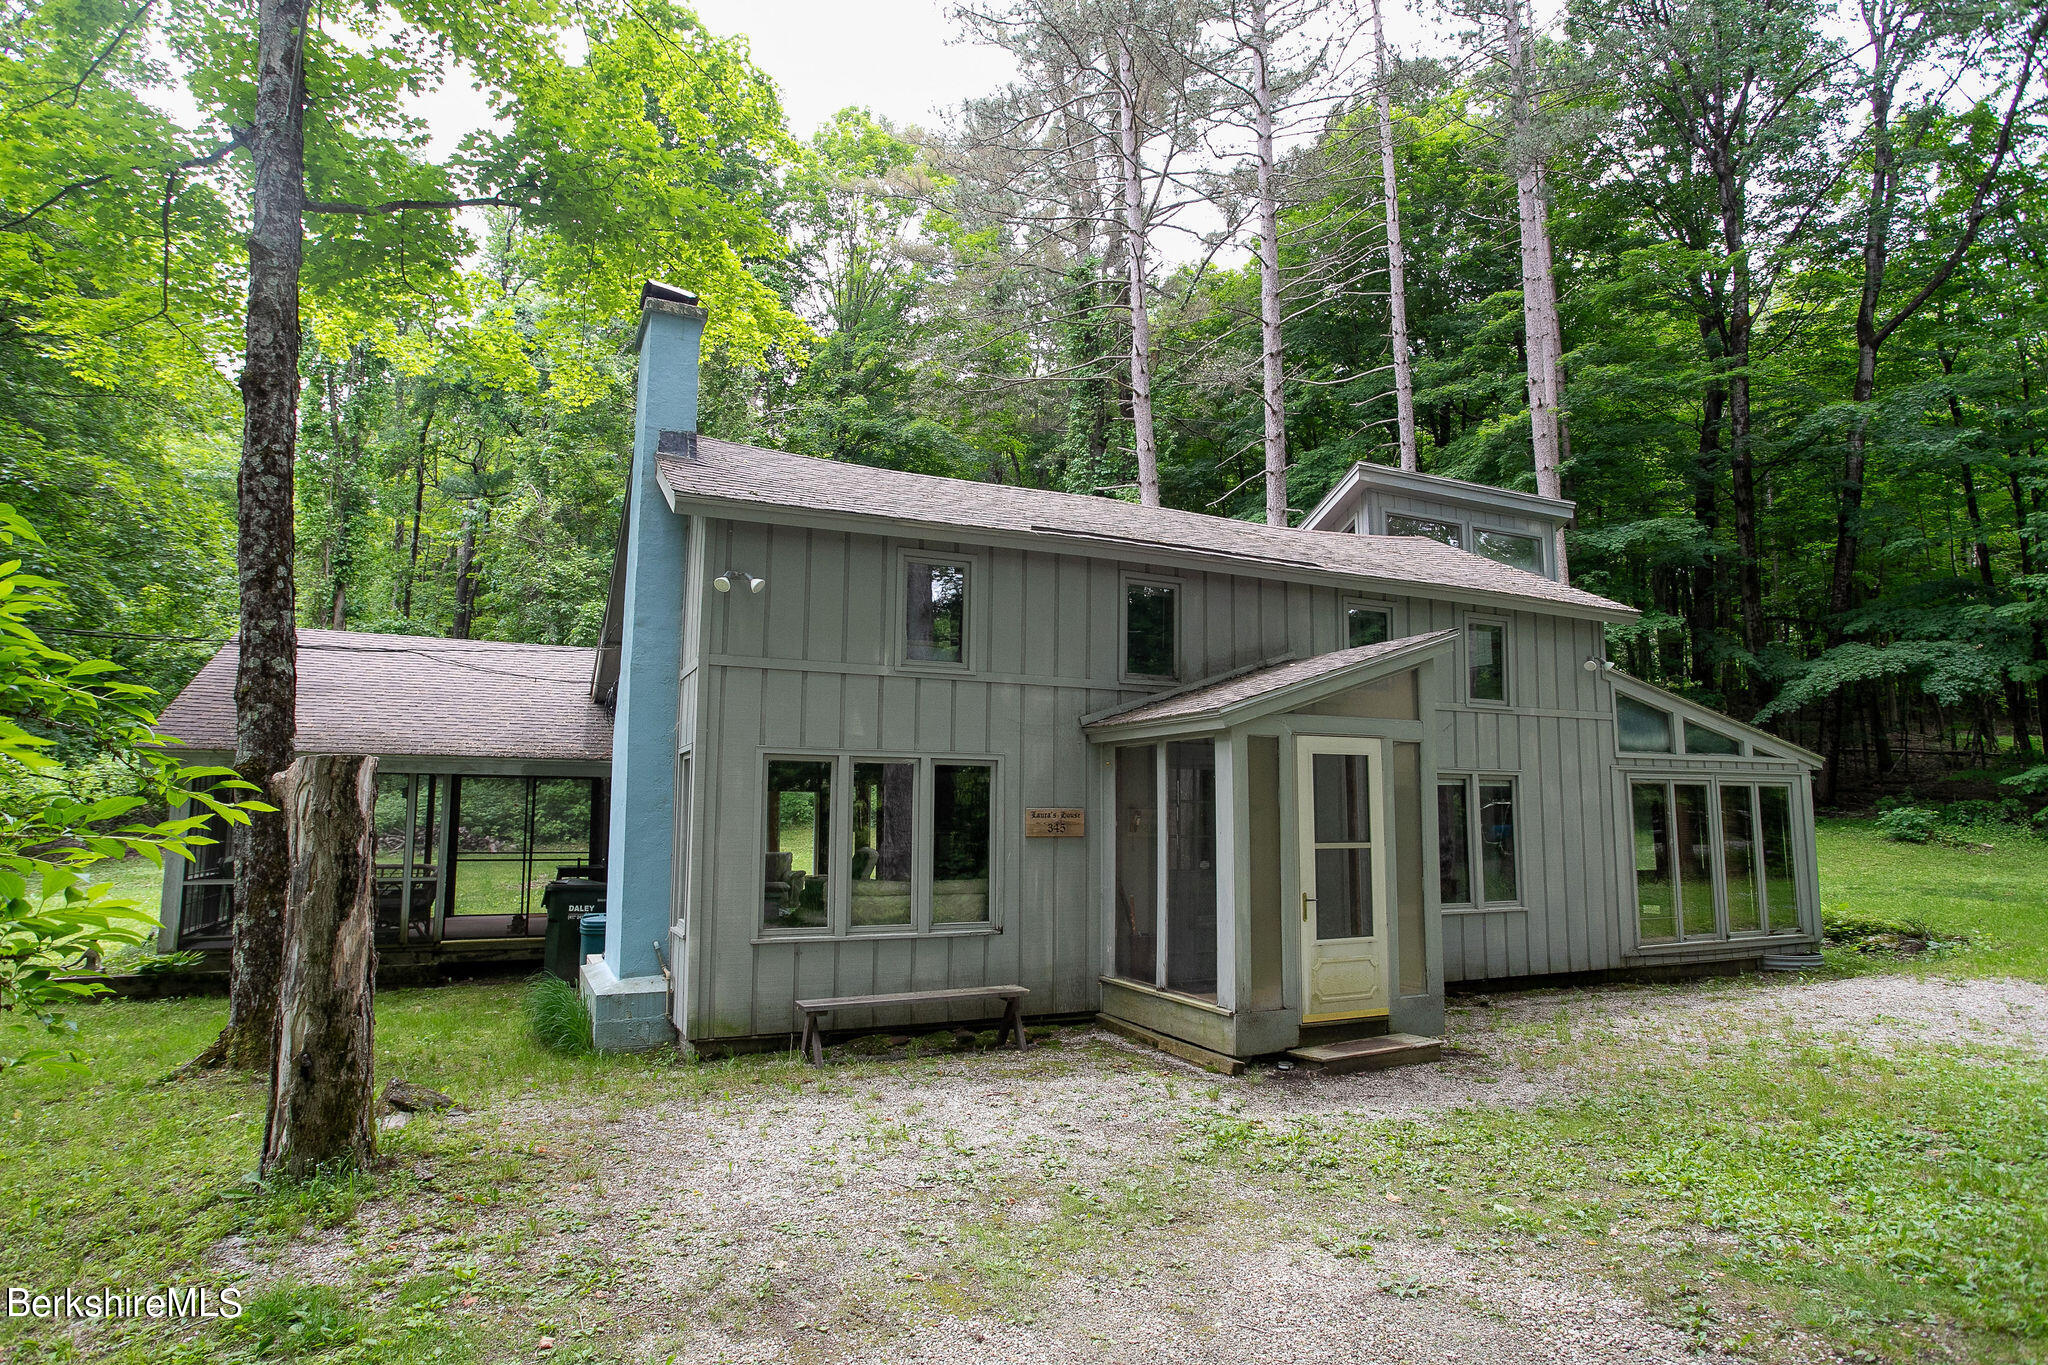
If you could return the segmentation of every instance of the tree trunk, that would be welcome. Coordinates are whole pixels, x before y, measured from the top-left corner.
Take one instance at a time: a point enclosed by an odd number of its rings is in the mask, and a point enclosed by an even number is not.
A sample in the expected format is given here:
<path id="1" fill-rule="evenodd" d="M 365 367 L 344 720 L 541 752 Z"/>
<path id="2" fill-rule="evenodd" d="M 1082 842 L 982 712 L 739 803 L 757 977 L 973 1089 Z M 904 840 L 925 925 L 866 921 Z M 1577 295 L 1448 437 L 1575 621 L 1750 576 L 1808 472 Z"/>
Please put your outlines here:
<path id="1" fill-rule="evenodd" d="M 318 1173 L 365 1168 L 374 1156 L 373 1017 L 375 950 L 373 941 L 372 844 L 377 760 L 370 758 L 318 754 L 298 760 L 288 772 L 276 775 L 290 826 L 290 901 L 277 1041 L 261 1170 L 299 1181 Z"/>
<path id="2" fill-rule="evenodd" d="M 293 480 L 299 392 L 299 275 L 302 257 L 305 92 L 303 58 L 310 0 L 260 0 L 257 28 L 256 101 L 249 133 L 252 189 L 245 365 L 240 379 L 245 415 L 238 493 L 239 646 L 236 685 L 236 770 L 278 805 L 272 779 L 292 765 L 296 705 Z M 289 858 L 284 815 L 259 812 L 233 836 L 236 868 L 229 1022 L 201 1060 L 252 1069 L 269 1066 L 275 1037 Z"/>
<path id="3" fill-rule="evenodd" d="M 1141 503 L 1154 508 L 1160 505 L 1159 473 L 1153 420 L 1150 353 L 1151 339 L 1146 291 L 1147 232 L 1138 133 L 1140 97 L 1132 54 L 1127 44 L 1120 44 L 1117 52 L 1120 129 L 1119 161 L 1124 193 L 1129 286 L 1127 298 L 1131 335 L 1130 362 L 1130 396 Z"/>
<path id="4" fill-rule="evenodd" d="M 1256 141 L 1264 431 L 1264 474 L 1266 519 L 1269 526 L 1288 526 L 1287 455 L 1283 386 L 1282 302 L 1278 242 L 1279 220 L 1275 185 L 1274 104 L 1269 68 L 1270 46 L 1267 27 L 1267 0 L 1254 0 L 1252 15 L 1252 48 L 1255 64 Z"/>
<path id="5" fill-rule="evenodd" d="M 1506 41 L 1512 76 L 1513 158 L 1516 182 L 1521 249 L 1527 385 L 1537 492 L 1548 498 L 1562 498 L 1558 417 L 1558 359 L 1552 352 L 1558 336 L 1555 297 L 1548 266 L 1550 256 L 1537 155 L 1533 143 L 1533 115 L 1527 42 L 1521 17 L 1521 0 L 1508 0 Z M 1567 576 L 1564 531 L 1558 528 L 1555 550 L 1560 580 Z"/>
<path id="6" fill-rule="evenodd" d="M 421 544 L 421 529 L 429 447 L 429 438 L 435 415 L 435 398 L 429 393 L 427 413 L 422 423 L 418 444 L 412 505 L 407 567 L 404 574 L 398 608 L 399 615 L 409 621 L 412 615 L 414 587 L 418 572 Z"/>
<path id="7" fill-rule="evenodd" d="M 1378 128 L 1380 145 L 1388 262 L 1390 334 L 1397 405 L 1399 465 L 1403 470 L 1419 470 L 1412 372 L 1405 294 L 1405 258 L 1402 242 L 1381 0 L 1372 0 L 1373 37 L 1376 59 Z"/>
<path id="8" fill-rule="evenodd" d="M 488 508 L 481 508 L 465 519 L 455 561 L 453 617 L 450 636 L 455 639 L 470 639 L 472 630 L 476 592 L 477 558 L 476 548 L 480 523 L 488 518 Z"/>

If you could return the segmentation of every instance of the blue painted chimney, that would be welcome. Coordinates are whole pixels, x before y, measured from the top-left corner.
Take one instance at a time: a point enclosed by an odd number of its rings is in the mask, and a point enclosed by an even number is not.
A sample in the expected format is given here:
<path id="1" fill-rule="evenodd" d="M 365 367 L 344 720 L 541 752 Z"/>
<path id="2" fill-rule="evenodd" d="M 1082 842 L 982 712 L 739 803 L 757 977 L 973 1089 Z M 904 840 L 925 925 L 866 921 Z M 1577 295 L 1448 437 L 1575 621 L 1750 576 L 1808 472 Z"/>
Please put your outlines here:
<path id="1" fill-rule="evenodd" d="M 619 672 L 615 700 L 604 963 L 609 971 L 585 983 L 594 989 L 593 1014 L 600 1046 L 643 1046 L 666 1040 L 665 998 L 654 944 L 668 940 L 673 879 L 679 690 L 686 568 L 687 520 L 670 511 L 656 481 L 658 454 L 695 441 L 700 341 L 707 314 L 694 295 L 651 280 L 643 287 L 638 338 L 638 373 L 632 465 L 626 502 Z"/>

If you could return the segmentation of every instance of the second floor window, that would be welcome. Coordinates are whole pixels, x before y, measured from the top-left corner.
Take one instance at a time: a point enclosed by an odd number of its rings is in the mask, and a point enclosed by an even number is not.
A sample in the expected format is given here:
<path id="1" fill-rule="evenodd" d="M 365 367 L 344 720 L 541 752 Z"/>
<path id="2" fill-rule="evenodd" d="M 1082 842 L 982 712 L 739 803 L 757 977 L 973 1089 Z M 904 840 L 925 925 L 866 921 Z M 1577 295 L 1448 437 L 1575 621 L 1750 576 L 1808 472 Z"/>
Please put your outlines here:
<path id="1" fill-rule="evenodd" d="M 1400 513 L 1389 512 L 1386 516 L 1387 534 L 1391 536 L 1410 536 L 1430 539 L 1455 548 L 1462 548 L 1463 541 L 1462 528 L 1458 523 Z"/>
<path id="2" fill-rule="evenodd" d="M 1128 583 L 1125 614 L 1125 674 L 1138 678 L 1173 678 L 1176 672 L 1176 625 L 1177 587 L 1167 583 L 1133 581 Z"/>
<path id="3" fill-rule="evenodd" d="M 1389 614 L 1386 609 L 1353 603 L 1346 606 L 1346 644 L 1351 648 L 1381 643 L 1390 638 Z"/>
<path id="4" fill-rule="evenodd" d="M 911 662 L 964 663 L 967 625 L 967 567 L 964 563 L 911 558 L 904 561 L 906 569 L 906 659 Z"/>
<path id="5" fill-rule="evenodd" d="M 1498 622 L 1470 622 L 1467 636 L 1469 699 L 1478 702 L 1506 703 L 1508 697 L 1506 650 L 1506 626 Z"/>

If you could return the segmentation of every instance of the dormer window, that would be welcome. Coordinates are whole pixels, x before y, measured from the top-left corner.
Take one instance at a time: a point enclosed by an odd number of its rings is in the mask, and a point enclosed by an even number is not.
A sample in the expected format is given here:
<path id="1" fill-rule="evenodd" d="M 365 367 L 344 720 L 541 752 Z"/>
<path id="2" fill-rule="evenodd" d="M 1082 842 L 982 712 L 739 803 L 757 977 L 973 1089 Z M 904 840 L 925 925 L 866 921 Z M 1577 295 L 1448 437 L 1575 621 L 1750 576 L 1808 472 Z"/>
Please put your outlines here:
<path id="1" fill-rule="evenodd" d="M 1540 575 L 1545 573 L 1544 555 L 1541 542 L 1536 536 L 1495 530 L 1475 529 L 1473 537 L 1473 548 L 1476 553 L 1503 564 Z"/>
<path id="2" fill-rule="evenodd" d="M 1463 533 L 1461 525 L 1455 522 L 1422 517 L 1404 513 L 1389 512 L 1386 516 L 1387 534 L 1393 536 L 1410 536 L 1430 539 L 1454 548 L 1463 548 Z"/>

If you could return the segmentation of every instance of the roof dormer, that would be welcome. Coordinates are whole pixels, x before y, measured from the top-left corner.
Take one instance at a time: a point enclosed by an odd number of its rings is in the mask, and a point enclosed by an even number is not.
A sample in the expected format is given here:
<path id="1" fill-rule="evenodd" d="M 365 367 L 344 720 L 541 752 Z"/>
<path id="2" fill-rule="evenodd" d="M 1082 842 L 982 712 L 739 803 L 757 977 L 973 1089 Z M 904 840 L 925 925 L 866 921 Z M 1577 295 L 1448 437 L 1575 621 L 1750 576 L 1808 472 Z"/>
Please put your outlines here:
<path id="1" fill-rule="evenodd" d="M 1302 529 L 1381 535 L 1411 535 L 1432 539 L 1549 578 L 1556 579 L 1556 533 L 1573 519 L 1574 503 L 1440 476 L 1361 462 L 1353 466 L 1301 523 Z"/>

